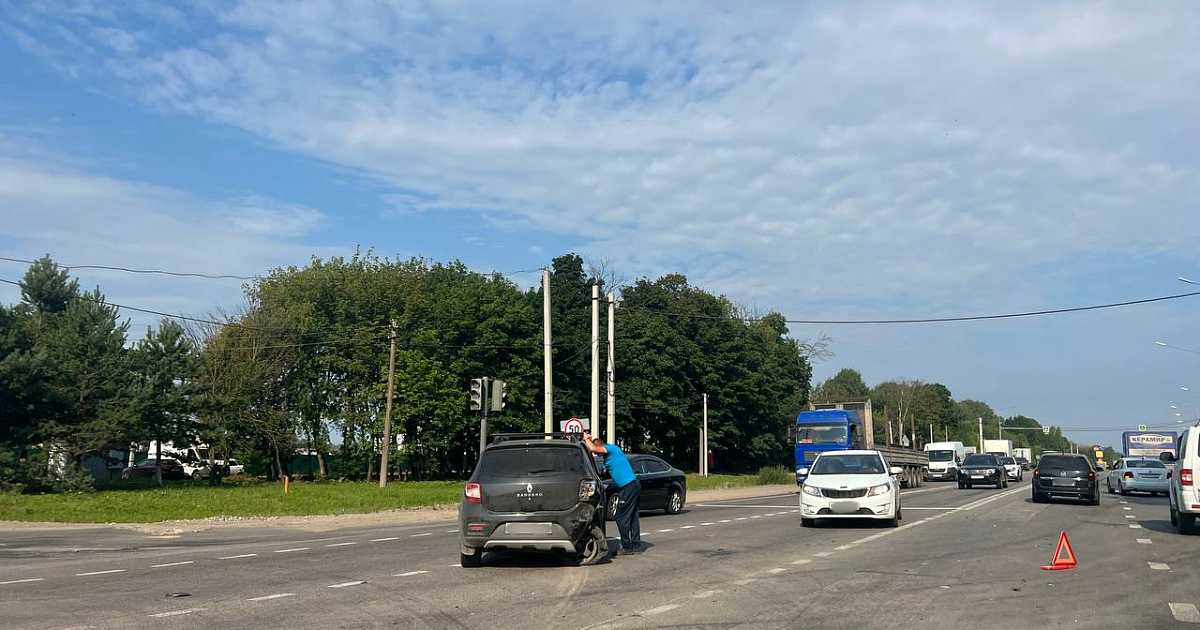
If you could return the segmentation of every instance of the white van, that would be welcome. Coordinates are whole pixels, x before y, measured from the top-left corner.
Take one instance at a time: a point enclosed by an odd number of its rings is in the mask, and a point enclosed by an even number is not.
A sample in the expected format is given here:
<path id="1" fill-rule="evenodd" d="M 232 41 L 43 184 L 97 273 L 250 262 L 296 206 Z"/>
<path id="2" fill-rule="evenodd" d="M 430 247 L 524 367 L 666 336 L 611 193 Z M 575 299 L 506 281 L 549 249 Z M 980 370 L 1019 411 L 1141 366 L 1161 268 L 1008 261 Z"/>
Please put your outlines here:
<path id="1" fill-rule="evenodd" d="M 956 480 L 958 468 L 967 454 L 967 450 L 962 442 L 933 442 L 925 445 L 924 450 L 929 454 L 929 464 L 926 475 L 926 479 Z"/>
<path id="2" fill-rule="evenodd" d="M 1173 460 L 1173 469 L 1168 472 L 1168 482 L 1171 524 L 1177 527 L 1179 534 L 1197 534 L 1197 517 L 1200 513 L 1200 495 L 1195 484 L 1194 475 L 1200 467 L 1200 450 L 1198 442 L 1200 438 L 1200 427 L 1194 426 L 1185 430 L 1179 440 L 1178 457 Z M 1167 462 L 1170 469 L 1172 463 Z"/>

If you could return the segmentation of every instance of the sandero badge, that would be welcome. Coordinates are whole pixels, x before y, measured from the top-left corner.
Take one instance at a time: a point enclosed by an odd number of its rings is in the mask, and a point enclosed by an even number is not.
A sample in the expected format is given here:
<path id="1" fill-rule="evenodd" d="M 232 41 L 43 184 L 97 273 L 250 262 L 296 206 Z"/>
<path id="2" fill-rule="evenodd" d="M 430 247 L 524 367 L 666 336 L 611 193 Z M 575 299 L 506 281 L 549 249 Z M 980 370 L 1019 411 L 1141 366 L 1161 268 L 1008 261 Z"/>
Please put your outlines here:
<path id="1" fill-rule="evenodd" d="M 515 494 L 519 498 L 533 500 L 531 499 L 544 497 L 544 493 L 540 492 L 534 492 L 532 484 L 526 483 L 526 492 L 519 492 Z"/>

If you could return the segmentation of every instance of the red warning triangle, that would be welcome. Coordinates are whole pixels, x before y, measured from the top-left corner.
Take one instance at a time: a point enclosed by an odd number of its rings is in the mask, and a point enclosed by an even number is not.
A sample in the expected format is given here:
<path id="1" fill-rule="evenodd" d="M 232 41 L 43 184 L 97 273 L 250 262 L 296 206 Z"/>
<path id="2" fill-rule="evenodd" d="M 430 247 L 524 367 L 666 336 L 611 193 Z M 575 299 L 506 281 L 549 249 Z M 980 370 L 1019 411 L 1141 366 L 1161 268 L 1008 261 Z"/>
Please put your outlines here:
<path id="1" fill-rule="evenodd" d="M 1057 570 L 1075 567 L 1077 564 L 1076 558 L 1068 538 L 1064 530 L 1060 535 L 1052 564 L 1048 566 L 1040 567 L 1045 570 Z"/>

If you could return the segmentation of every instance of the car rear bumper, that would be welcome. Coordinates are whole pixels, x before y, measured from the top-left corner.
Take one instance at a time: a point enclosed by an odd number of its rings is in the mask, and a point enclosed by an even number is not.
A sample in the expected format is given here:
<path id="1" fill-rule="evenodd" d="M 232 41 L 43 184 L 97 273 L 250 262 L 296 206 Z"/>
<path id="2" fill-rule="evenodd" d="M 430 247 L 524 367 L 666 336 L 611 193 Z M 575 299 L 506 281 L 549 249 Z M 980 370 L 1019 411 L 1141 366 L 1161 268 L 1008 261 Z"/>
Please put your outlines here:
<path id="1" fill-rule="evenodd" d="M 1131 479 L 1121 479 L 1117 482 L 1128 491 L 1153 492 L 1168 492 L 1168 483 L 1166 479 L 1155 480 L 1153 479 L 1139 479 L 1135 477 Z"/>
<path id="2" fill-rule="evenodd" d="M 1098 496 L 1099 490 L 1099 484 L 1092 482 L 1077 482 L 1072 486 L 1057 486 L 1040 483 L 1034 486 L 1033 492 L 1039 495 L 1057 497 L 1092 498 Z"/>
<path id="3" fill-rule="evenodd" d="M 461 544 L 465 549 L 504 549 L 573 552 L 577 550 L 577 544 L 588 535 L 593 524 L 603 525 L 603 510 L 589 503 L 584 503 L 571 510 L 558 512 L 520 513 L 496 513 L 487 511 L 481 504 L 465 502 L 460 507 L 459 523 Z M 480 531 L 471 531 L 471 526 L 481 526 Z"/>

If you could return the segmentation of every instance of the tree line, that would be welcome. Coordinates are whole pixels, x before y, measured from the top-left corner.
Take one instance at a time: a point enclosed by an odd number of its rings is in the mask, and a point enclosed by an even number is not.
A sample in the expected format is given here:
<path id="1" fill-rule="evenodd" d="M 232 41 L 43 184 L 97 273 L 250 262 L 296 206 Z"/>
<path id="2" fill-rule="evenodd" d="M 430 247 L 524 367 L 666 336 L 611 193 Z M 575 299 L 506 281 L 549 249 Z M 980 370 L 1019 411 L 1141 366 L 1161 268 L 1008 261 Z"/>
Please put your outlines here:
<path id="1" fill-rule="evenodd" d="M 315 477 L 357 479 L 375 477 L 382 448 L 392 450 L 390 475 L 416 479 L 454 478 L 468 475 L 478 454 L 478 417 L 467 410 L 470 379 L 485 376 L 506 380 L 509 394 L 505 412 L 488 420 L 491 432 L 542 430 L 542 288 L 523 289 L 501 274 L 478 274 L 459 262 L 441 263 L 422 259 L 390 260 L 366 251 L 348 258 L 314 259 L 306 266 L 273 269 L 246 285 L 244 307 L 181 321 L 166 318 L 134 342 L 117 308 L 107 303 L 98 288 L 88 292 L 47 257 L 30 266 L 21 283 L 21 302 L 0 308 L 0 483 L 30 491 L 85 487 L 78 463 L 89 453 L 150 443 L 207 444 L 213 454 L 242 456 L 250 471 L 272 477 L 293 473 L 295 453 L 312 456 Z M 578 254 L 554 258 L 551 268 L 555 421 L 589 414 L 592 283 L 621 293 L 615 324 L 617 433 L 629 450 L 659 453 L 681 468 L 698 464 L 702 394 L 709 396 L 709 448 L 717 470 L 740 471 L 789 461 L 788 428 L 808 399 L 812 357 L 824 352 L 826 340 L 809 342 L 792 338 L 780 313 L 758 315 L 693 285 L 678 273 L 623 284 L 606 264 L 588 265 Z M 389 340 L 396 339 L 394 441 L 383 444 Z M 53 466 L 45 456 L 58 451 L 69 466 Z M 594 427 L 604 426 L 603 405 Z"/>

